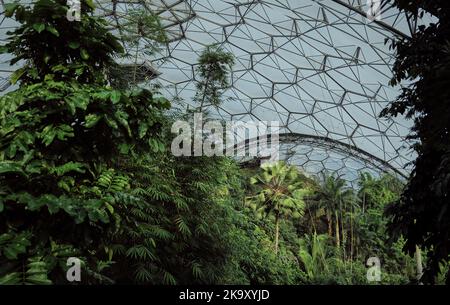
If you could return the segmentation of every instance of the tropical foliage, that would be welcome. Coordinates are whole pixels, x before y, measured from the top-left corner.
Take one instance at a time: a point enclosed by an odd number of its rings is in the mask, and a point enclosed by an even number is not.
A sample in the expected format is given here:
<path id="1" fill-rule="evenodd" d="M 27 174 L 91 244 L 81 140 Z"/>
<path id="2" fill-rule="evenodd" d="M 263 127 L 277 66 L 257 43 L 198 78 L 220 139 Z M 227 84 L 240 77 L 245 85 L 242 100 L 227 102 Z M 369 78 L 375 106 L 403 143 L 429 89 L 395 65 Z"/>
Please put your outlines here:
<path id="1" fill-rule="evenodd" d="M 412 148 L 418 156 L 414 163 L 414 168 L 410 179 L 400 199 L 388 209 L 388 214 L 391 218 L 389 227 L 394 240 L 403 235 L 406 239 L 405 250 L 412 255 L 418 246 L 428 252 L 429 259 L 423 280 L 429 283 L 433 283 L 444 265 L 448 263 L 450 252 L 450 211 L 449 207 L 450 173 L 450 114 L 448 110 L 450 103 L 450 69 L 450 10 L 447 1 L 442 0 L 434 1 L 417 0 L 413 1 L 397 0 L 393 3 L 400 9 L 410 14 L 414 18 L 419 19 L 430 13 L 437 22 L 420 26 L 417 32 L 409 39 L 393 41 L 392 46 L 397 54 L 392 85 L 407 83 L 398 99 L 385 109 L 382 115 L 389 116 L 405 115 L 415 121 L 410 137 L 413 141 Z M 450 270 L 447 276 L 449 280 Z"/>
<path id="2" fill-rule="evenodd" d="M 24 66 L 12 74 L 16 89 L 0 97 L 0 284 L 67 284 L 68 257 L 77 257 L 82 263 L 81 284 L 143 283 L 148 284 L 367 284 L 367 258 L 376 257 L 381 260 L 382 284 L 415 283 L 418 266 L 423 263 L 401 252 L 406 240 L 400 238 L 390 244 L 383 212 L 388 204 L 399 199 L 404 186 L 401 181 L 389 175 L 377 177 L 363 172 L 354 186 L 330 172 L 315 177 L 283 162 L 243 167 L 229 157 L 176 157 L 169 150 L 173 137 L 170 126 L 178 118 L 190 114 L 169 112 L 171 103 L 154 89 L 142 89 L 134 82 L 126 84 L 113 73 L 121 70 L 114 61 L 115 56 L 125 56 L 121 43 L 133 44 L 135 24 L 129 23 L 129 40 L 120 43 L 107 29 L 103 20 L 94 16 L 92 1 L 82 1 L 82 21 L 67 22 L 65 0 L 37 0 L 32 7 L 15 3 L 6 5 L 5 15 L 16 19 L 21 26 L 9 34 L 9 40 L 0 50 L 14 55 L 11 63 L 21 62 Z M 200 59 L 197 74 L 199 83 L 195 99 L 207 118 L 206 107 L 223 104 L 222 91 L 228 84 L 229 68 L 234 62 L 233 56 L 215 45 L 206 48 Z M 156 45 L 166 40 L 157 15 L 145 16 L 140 12 L 133 12 L 136 21 Z M 425 266 L 436 257 L 436 252 L 423 252 Z M 445 281 L 445 272 L 440 272 L 438 281 Z"/>

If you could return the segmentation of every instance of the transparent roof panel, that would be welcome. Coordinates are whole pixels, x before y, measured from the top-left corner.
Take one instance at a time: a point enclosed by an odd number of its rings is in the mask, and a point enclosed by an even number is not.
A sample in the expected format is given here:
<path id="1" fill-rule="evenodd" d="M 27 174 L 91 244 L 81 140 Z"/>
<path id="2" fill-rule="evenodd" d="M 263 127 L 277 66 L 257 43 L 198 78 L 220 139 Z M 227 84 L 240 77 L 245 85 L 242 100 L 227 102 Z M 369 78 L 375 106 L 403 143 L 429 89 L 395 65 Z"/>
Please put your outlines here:
<path id="1" fill-rule="evenodd" d="M 403 167 L 415 157 L 406 149 L 404 140 L 411 123 L 402 119 L 388 120 L 379 118 L 380 111 L 399 94 L 399 88 L 388 86 L 395 55 L 385 43 L 385 38 L 409 37 L 418 25 L 411 22 L 409 16 L 399 12 L 386 1 L 381 1 L 380 19 L 370 21 L 366 15 L 368 8 L 365 0 L 227 0 L 130 0 L 118 1 L 96 0 L 97 8 L 96 14 L 104 16 L 109 22 L 112 32 L 121 37 L 135 35 L 134 43 L 124 43 L 129 56 L 121 61 L 137 64 L 148 63 L 158 72 L 157 82 L 161 84 L 165 95 L 192 106 L 196 87 L 195 68 L 198 57 L 206 46 L 216 44 L 235 55 L 236 61 L 231 74 L 231 87 L 224 91 L 224 102 L 218 109 L 210 108 L 211 117 L 226 120 L 249 120 L 280 121 L 282 134 L 289 134 L 295 137 L 282 137 L 283 158 L 312 172 L 327 170 L 340 172 L 349 180 L 355 179 L 359 171 L 390 172 L 400 176 L 408 176 L 408 170 Z M 170 41 L 155 52 L 151 38 L 133 26 L 133 14 L 137 11 L 158 14 Z M 8 65 L 9 55 L 0 55 L 0 89 L 8 91 L 8 75 L 15 68 Z M 0 39 L 4 41 L 6 31 L 16 26 L 13 21 L 4 17 L 2 7 L 0 18 Z"/>

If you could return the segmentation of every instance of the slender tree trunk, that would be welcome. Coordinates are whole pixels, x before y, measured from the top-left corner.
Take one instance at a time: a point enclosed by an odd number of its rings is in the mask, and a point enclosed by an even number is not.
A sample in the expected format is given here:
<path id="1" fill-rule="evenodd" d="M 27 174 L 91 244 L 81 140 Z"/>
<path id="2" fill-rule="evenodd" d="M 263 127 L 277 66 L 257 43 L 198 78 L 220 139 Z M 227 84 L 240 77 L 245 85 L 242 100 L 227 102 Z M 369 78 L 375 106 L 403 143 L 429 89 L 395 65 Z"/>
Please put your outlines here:
<path id="1" fill-rule="evenodd" d="M 353 260 L 354 242 L 353 222 L 353 205 L 351 209 L 350 222 L 350 232 L 351 236 L 350 241 L 350 257 L 351 263 Z"/>
<path id="2" fill-rule="evenodd" d="M 203 94 L 200 106 L 200 111 L 203 112 L 203 108 L 206 96 L 207 88 L 208 90 L 208 85 L 210 81 L 210 76 L 211 72 L 209 69 L 208 72 L 206 79 L 205 86 L 203 93 Z"/>
<path id="3" fill-rule="evenodd" d="M 346 252 L 347 236 L 347 232 L 345 232 L 344 228 L 345 220 L 345 216 L 344 218 L 342 211 L 342 207 L 340 203 L 340 220 L 341 218 L 340 225 L 342 237 L 342 241 L 343 256 L 345 260 L 346 258 Z M 346 204 L 344 201 L 344 211 L 346 211 Z"/>
<path id="4" fill-rule="evenodd" d="M 419 284 L 423 273 L 422 257 L 421 250 L 416 244 L 416 251 L 415 255 L 416 263 L 416 278 L 418 282 Z"/>
<path id="5" fill-rule="evenodd" d="M 339 220 L 338 213 L 339 212 L 335 211 L 335 229 L 336 241 L 336 245 L 339 249 L 340 245 L 340 239 L 339 224 Z"/>
<path id="6" fill-rule="evenodd" d="M 362 210 L 362 214 L 366 213 L 365 212 L 365 207 L 366 195 L 364 191 L 363 194 L 363 201 Z"/>
<path id="7" fill-rule="evenodd" d="M 276 217 L 275 222 L 275 253 L 277 256 L 278 252 L 279 235 L 279 215 L 274 216 Z"/>
<path id="8" fill-rule="evenodd" d="M 328 234 L 330 237 L 331 239 L 333 235 L 332 232 L 332 217 L 331 215 L 327 213 L 327 217 L 328 229 Z"/>

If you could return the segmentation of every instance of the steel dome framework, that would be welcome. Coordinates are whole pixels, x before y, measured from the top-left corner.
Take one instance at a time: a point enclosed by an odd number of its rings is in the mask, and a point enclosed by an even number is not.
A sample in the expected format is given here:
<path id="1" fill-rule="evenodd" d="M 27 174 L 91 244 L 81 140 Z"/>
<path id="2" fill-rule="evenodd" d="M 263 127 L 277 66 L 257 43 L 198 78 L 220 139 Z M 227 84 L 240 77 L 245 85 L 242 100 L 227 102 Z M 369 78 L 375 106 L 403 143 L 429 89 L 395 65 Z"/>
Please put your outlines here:
<path id="1" fill-rule="evenodd" d="M 216 44 L 234 55 L 236 61 L 231 73 L 231 87 L 224 90 L 224 102 L 218 109 L 210 108 L 212 117 L 228 120 L 252 121 L 279 121 L 281 125 L 281 156 L 289 162 L 300 166 L 310 173 L 325 171 L 336 172 L 351 182 L 355 180 L 361 171 L 369 171 L 376 175 L 384 171 L 406 179 L 409 170 L 404 166 L 415 157 L 404 147 L 410 124 L 402 119 L 390 120 L 378 118 L 380 111 L 399 94 L 399 88 L 390 87 L 388 83 L 392 75 L 393 53 L 385 43 L 386 39 L 397 37 L 409 38 L 417 26 L 409 16 L 396 10 L 388 1 L 380 1 L 379 18 L 370 21 L 366 14 L 369 8 L 365 0 L 111 0 L 96 0 L 97 14 L 104 16 L 109 22 L 112 31 L 123 40 L 128 56 L 122 60 L 127 65 L 134 65 L 140 72 L 139 82 L 144 85 L 159 81 L 164 94 L 170 98 L 182 101 L 183 105 L 194 105 L 192 99 L 195 93 L 196 75 L 195 70 L 199 56 L 206 46 Z M 136 11 L 158 16 L 169 38 L 167 43 L 154 50 L 154 41 L 138 28 L 134 15 Z M 8 55 L 0 58 L 0 90 L 7 90 L 9 73 L 15 68 L 8 65 Z M 0 39 L 4 40 L 6 31 L 15 26 L 14 22 L 4 17 L 2 8 L 0 19 Z M 129 43 L 129 37 L 134 37 L 133 43 Z"/>

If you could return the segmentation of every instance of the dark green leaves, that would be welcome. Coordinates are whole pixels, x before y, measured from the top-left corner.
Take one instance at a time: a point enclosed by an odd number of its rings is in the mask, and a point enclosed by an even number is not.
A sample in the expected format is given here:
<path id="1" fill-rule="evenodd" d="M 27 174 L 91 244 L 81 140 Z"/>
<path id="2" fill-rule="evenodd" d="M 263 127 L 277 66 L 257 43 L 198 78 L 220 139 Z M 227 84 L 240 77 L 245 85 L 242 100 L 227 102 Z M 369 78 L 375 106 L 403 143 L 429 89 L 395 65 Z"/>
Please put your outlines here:
<path id="1" fill-rule="evenodd" d="M 19 163 L 14 161 L 0 161 L 0 174 L 11 173 L 17 173 L 24 174 L 22 167 L 23 166 Z"/>
<path id="2" fill-rule="evenodd" d="M 0 97 L 0 266 L 8 266 L 8 270 L 0 268 L 0 283 L 49 284 L 48 276 L 59 278 L 59 252 L 62 246 L 72 249 L 76 257 L 88 256 L 84 281 L 97 283 L 104 280 L 103 270 L 113 265 L 99 254 L 105 247 L 110 261 L 115 254 L 110 244 L 115 235 L 127 229 L 121 222 L 134 226 L 133 211 L 123 207 L 127 204 L 142 206 L 143 200 L 132 181 L 131 173 L 123 170 L 120 164 L 126 157 L 152 153 L 155 148 L 160 152 L 164 146 L 159 139 L 164 118 L 161 112 L 171 106 L 165 98 L 153 99 L 153 92 L 146 90 L 127 92 L 111 88 L 104 73 L 113 62 L 113 56 L 122 50 L 122 46 L 99 18 L 87 13 L 93 9 L 93 1 L 82 1 L 83 16 L 81 22 L 68 22 L 66 17 L 67 7 L 65 1 L 49 0 L 36 0 L 33 5 L 5 4 L 5 16 L 14 17 L 20 25 L 18 29 L 10 33 L 7 44 L 0 49 L 13 55 L 12 64 L 23 61 L 28 64 L 11 75 L 11 83 L 19 83 L 19 88 Z M 158 257 L 148 248 L 157 249 L 156 239 L 171 239 L 171 228 L 160 228 L 155 224 L 146 232 L 154 232 L 136 245 L 136 255 L 149 260 Z M 177 207 L 185 207 L 186 203 L 178 196 Z M 179 227 L 190 229 L 187 222 Z M 151 213 L 144 207 L 139 212 Z M 129 239 L 119 241 L 125 244 Z"/>
<path id="3" fill-rule="evenodd" d="M 45 28 L 46 30 L 52 34 L 57 37 L 59 37 L 59 33 L 57 29 L 54 27 L 50 25 L 46 25 Z"/>
<path id="4" fill-rule="evenodd" d="M 5 4 L 5 17 L 15 17 L 20 26 L 16 30 L 9 33 L 8 43 L 1 49 L 15 55 L 11 62 L 13 64 L 22 60 L 35 63 L 36 67 L 28 67 L 24 74 L 24 82 L 38 82 L 43 80 L 55 66 L 64 65 L 69 71 L 60 70 L 52 77 L 56 80 L 63 80 L 85 74 L 78 81 L 86 83 L 91 82 L 102 84 L 106 84 L 106 78 L 103 72 L 104 68 L 112 62 L 112 56 L 118 52 L 122 52 L 122 47 L 115 37 L 107 30 L 103 23 L 98 21 L 96 17 L 83 13 L 83 21 L 68 23 L 66 18 L 67 6 L 65 2 L 54 0 L 39 0 L 30 5 L 15 3 Z M 83 12 L 91 10 L 92 0 L 89 4 L 83 1 Z M 80 70 L 80 65 L 85 63 L 86 67 Z M 40 73 L 33 73 L 30 69 L 35 69 Z"/>
<path id="5" fill-rule="evenodd" d="M 73 41 L 69 42 L 68 46 L 72 49 L 76 49 L 80 47 L 80 43 L 77 41 Z"/>
<path id="6" fill-rule="evenodd" d="M 17 259 L 19 255 L 25 253 L 27 248 L 31 244 L 29 240 L 31 236 L 31 233 L 26 231 L 18 234 L 12 231 L 10 231 L 0 235 L 0 252 L 3 252 L 3 255 L 9 259 Z"/>
<path id="7" fill-rule="evenodd" d="M 394 5 L 408 13 L 412 13 L 413 22 L 421 24 L 411 39 L 393 40 L 392 47 L 396 52 L 396 60 L 393 71 L 392 85 L 408 83 L 396 100 L 383 110 L 382 115 L 389 117 L 403 115 L 414 120 L 414 126 L 411 131 L 410 139 L 413 139 L 411 147 L 417 154 L 411 178 L 400 199 L 386 210 L 390 219 L 389 230 L 390 235 L 396 237 L 404 236 L 406 240 L 405 250 L 412 254 L 416 251 L 417 244 L 428 252 L 427 266 L 423 280 L 432 284 L 441 270 L 441 263 L 447 263 L 450 252 L 450 218 L 448 178 L 450 174 L 450 162 L 446 161 L 450 155 L 450 90 L 450 56 L 448 52 L 448 35 L 450 28 L 448 13 L 448 1 L 413 1 L 395 0 Z M 421 20 L 424 14 L 432 14 L 437 20 L 434 24 Z M 447 266 L 447 284 L 450 283 L 450 270 Z"/>
<path id="8" fill-rule="evenodd" d="M 62 125 L 56 126 L 50 125 L 46 126 L 39 135 L 39 136 L 42 140 L 42 144 L 43 143 L 47 146 L 49 146 L 55 139 L 55 138 L 62 141 L 66 140 L 69 137 L 74 137 L 73 128 L 68 125 L 64 124 Z"/>
<path id="9" fill-rule="evenodd" d="M 53 174 L 55 174 L 59 176 L 62 176 L 70 172 L 74 172 L 83 173 L 85 172 L 85 165 L 81 163 L 71 161 L 64 164 L 64 165 L 52 167 L 49 172 Z"/>

